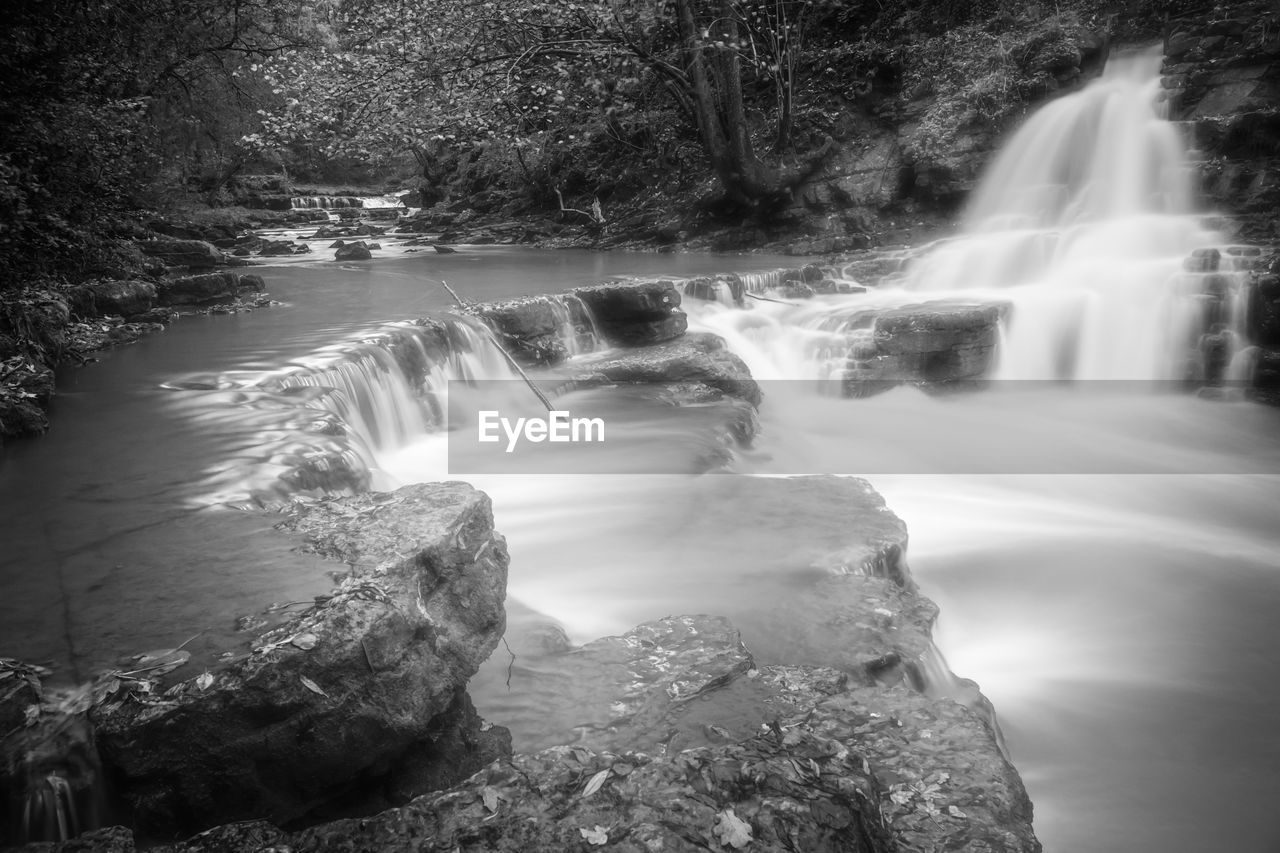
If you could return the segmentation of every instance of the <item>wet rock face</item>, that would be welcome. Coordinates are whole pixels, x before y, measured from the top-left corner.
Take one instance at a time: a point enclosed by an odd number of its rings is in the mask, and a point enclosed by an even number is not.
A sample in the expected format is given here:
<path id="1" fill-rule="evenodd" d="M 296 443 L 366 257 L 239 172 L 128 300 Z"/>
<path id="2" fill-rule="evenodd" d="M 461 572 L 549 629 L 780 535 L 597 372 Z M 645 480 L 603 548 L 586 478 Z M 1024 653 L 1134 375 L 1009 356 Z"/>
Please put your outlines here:
<path id="1" fill-rule="evenodd" d="M 996 306 L 959 305 L 955 306 L 927 304 L 884 311 L 875 316 L 873 335 L 851 351 L 845 383 L 846 394 L 863 397 L 868 391 L 906 382 L 933 386 L 981 379 L 992 366 L 997 344 L 1000 309 Z"/>
<path id="2" fill-rule="evenodd" d="M 92 317 L 113 314 L 128 318 L 144 314 L 153 308 L 156 303 L 157 293 L 155 285 L 144 281 L 107 281 L 77 287 L 69 294 L 74 312 L 83 317 Z"/>
<path id="3" fill-rule="evenodd" d="M 1272 349 L 1280 347 L 1280 276 L 1268 274 L 1258 277 L 1249 292 L 1249 300 L 1247 313 L 1248 333 L 1250 340 L 1255 343 Z"/>
<path id="4" fill-rule="evenodd" d="M 1020 851 L 1036 853 L 1042 849 L 1031 830 L 1032 806 L 1018 773 L 1001 754 L 988 723 L 976 711 L 948 699 L 935 700 L 900 686 L 886 689 L 856 688 L 819 702 L 803 727 L 816 735 L 843 743 L 865 755 L 881 788 L 883 813 L 902 849 Z"/>
<path id="5" fill-rule="evenodd" d="M 337 247 L 334 258 L 339 261 L 359 261 L 372 259 L 372 254 L 369 247 L 361 240 L 359 243 L 347 244 Z"/>
<path id="6" fill-rule="evenodd" d="M 227 264 L 225 256 L 210 243 L 198 240 L 159 238 L 159 239 L 140 241 L 136 244 L 144 254 L 157 259 L 169 267 L 185 267 L 194 269 L 209 268 Z"/>
<path id="7" fill-rule="evenodd" d="M 478 317 L 496 333 L 503 346 L 517 359 L 527 364 L 556 364 L 564 360 L 571 350 L 589 350 L 592 346 L 592 322 L 582 302 L 578 299 L 555 296 L 537 296 L 499 302 L 481 303 L 471 307 L 471 313 Z"/>
<path id="8" fill-rule="evenodd" d="M 585 676 L 606 675 L 609 686 L 596 703 L 614 708 L 612 725 L 583 729 L 582 741 L 495 763 L 446 793 L 428 795 L 369 819 L 340 821 L 289 834 L 262 822 L 221 827 L 164 851 L 250 851 L 272 847 L 303 851 L 410 851 L 429 838 L 442 849 L 479 848 L 498 851 L 584 849 L 594 845 L 623 850 L 889 851 L 897 849 L 1038 852 L 1041 848 L 1031 831 L 1031 806 L 1016 772 L 1001 755 L 991 730 L 979 714 L 948 699 L 932 699 L 906 688 L 851 687 L 844 672 L 825 667 L 757 667 L 730 624 L 714 617 L 684 616 L 648 623 L 621 637 L 597 641 L 568 656 Z"/>
<path id="9" fill-rule="evenodd" d="M 410 486 L 394 492 L 298 506 L 283 525 L 308 537 L 311 549 L 344 562 L 353 572 L 330 596 L 259 639 L 252 654 L 233 663 L 202 688 L 194 679 L 154 700 L 107 703 L 93 711 L 101 750 L 120 797 L 141 833 L 169 837 L 218 823 L 257 816 L 288 823 L 331 808 L 356 792 L 391 785 L 404 794 L 416 792 L 404 764 L 449 726 L 448 714 L 467 716 L 457 703 L 466 682 L 499 641 L 506 623 L 503 607 L 508 559 L 503 539 L 494 532 L 489 499 L 463 483 Z M 476 735 L 471 746 L 447 753 L 454 766 L 433 780 L 437 784 L 457 782 L 494 752 Z"/>
<path id="10" fill-rule="evenodd" d="M 1191 143 L 1201 156 L 1197 164 L 1203 190 L 1214 207 L 1234 215 L 1238 238 L 1255 242 L 1280 238 L 1275 211 L 1280 204 L 1280 85 L 1280 14 L 1273 3 L 1256 1 L 1222 4 L 1179 18 L 1166 44 L 1162 83 L 1171 99 L 1173 119 L 1186 122 Z"/>
<path id="11" fill-rule="evenodd" d="M 582 364 L 583 378 L 595 375 L 615 383 L 696 384 L 757 406 L 763 397 L 745 362 L 728 350 L 723 339 L 711 333 L 686 334 L 678 340 L 606 356 L 601 359 L 587 361 Z"/>
<path id="12" fill-rule="evenodd" d="M 198 305 L 231 300 L 244 291 L 262 291 L 263 282 L 260 276 L 221 272 L 178 277 L 160 284 L 156 289 L 158 303 L 163 306 L 188 305 Z"/>
<path id="13" fill-rule="evenodd" d="M 680 310 L 681 294 L 670 280 L 619 284 L 606 284 L 574 289 L 573 294 L 583 302 L 596 320 L 598 329 L 609 343 L 621 346 L 642 346 L 672 340 L 684 334 L 687 328 L 687 316 Z"/>
<path id="14" fill-rule="evenodd" d="M 428 838 L 441 849 L 481 849 L 493 851 L 586 850 L 596 845 L 626 852 L 732 850 L 885 853 L 892 849 L 874 804 L 874 786 L 863 770 L 859 755 L 833 742 L 802 735 L 784 741 L 763 735 L 743 743 L 688 751 L 671 760 L 657 760 L 645 754 L 600 752 L 563 747 L 490 767 L 447 796 L 422 799 L 364 822 L 344 821 L 287 836 L 259 823 L 223 828 L 171 851 L 245 851 L 285 845 L 295 851 L 412 851 Z"/>

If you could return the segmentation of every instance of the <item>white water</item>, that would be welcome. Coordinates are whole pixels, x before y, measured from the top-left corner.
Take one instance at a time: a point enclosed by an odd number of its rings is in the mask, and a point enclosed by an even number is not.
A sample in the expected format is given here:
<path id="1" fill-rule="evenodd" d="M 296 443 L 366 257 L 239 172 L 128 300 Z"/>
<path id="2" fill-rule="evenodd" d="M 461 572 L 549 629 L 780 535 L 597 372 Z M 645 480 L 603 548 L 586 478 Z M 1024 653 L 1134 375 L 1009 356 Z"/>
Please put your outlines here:
<path id="1" fill-rule="evenodd" d="M 940 399 L 906 387 L 857 403 L 837 397 L 847 354 L 865 330 L 866 311 L 936 299 L 1008 303 L 998 376 L 1013 379 L 1180 379 L 1203 331 L 1199 279 L 1182 271 L 1190 251 L 1223 242 L 1195 216 L 1180 140 L 1158 111 L 1154 58 L 1115 63 L 1105 79 L 1037 114 L 1010 144 L 973 201 L 962 234 L 914 258 L 905 275 L 866 294 L 818 298 L 800 305 L 686 303 L 693 327 L 719 332 L 762 380 L 793 380 L 767 385 L 760 438 L 739 469 L 755 474 L 867 473 L 912 530 L 911 563 L 919 581 L 943 606 L 939 640 L 956 672 L 979 680 L 993 700 L 1037 806 L 1037 829 L 1048 850 L 1185 851 L 1268 849 L 1278 836 L 1264 812 L 1280 791 L 1274 772 L 1273 691 L 1253 684 L 1276 683 L 1269 605 L 1251 608 L 1249 602 L 1280 602 L 1280 544 L 1272 519 L 1280 494 L 1276 412 L 1182 395 L 1046 386 Z M 699 505 L 680 477 L 493 477 L 476 482 L 494 496 L 498 522 L 512 544 L 512 600 L 554 618 L 578 643 L 665 613 L 757 606 L 779 591 L 743 576 L 743 553 L 723 542 L 663 544 L 672 517 Z M 429 479 L 439 468 L 439 442 L 408 448 L 391 466 L 406 479 Z M 499 713 L 530 714 L 498 687 L 502 673 L 481 676 L 475 688 Z M 778 285 L 777 275 L 743 276 L 752 293 Z M 1236 356 L 1227 378 L 1244 378 L 1248 352 Z M 743 536 L 752 520 L 744 517 L 725 537 Z"/>

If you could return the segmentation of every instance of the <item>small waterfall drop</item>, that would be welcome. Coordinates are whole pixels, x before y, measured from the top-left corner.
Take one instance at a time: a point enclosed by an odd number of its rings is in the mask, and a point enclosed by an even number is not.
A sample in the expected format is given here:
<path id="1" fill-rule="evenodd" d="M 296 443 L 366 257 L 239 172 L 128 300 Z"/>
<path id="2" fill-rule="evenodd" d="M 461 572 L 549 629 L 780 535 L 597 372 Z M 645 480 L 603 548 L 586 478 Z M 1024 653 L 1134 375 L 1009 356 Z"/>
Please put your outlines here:
<path id="1" fill-rule="evenodd" d="M 290 204 L 292 209 L 339 209 L 362 208 L 365 204 L 363 198 L 352 196 L 312 196 L 310 197 L 291 197 Z"/>
<path id="2" fill-rule="evenodd" d="M 39 717 L 37 723 L 10 734 L 9 753 L 15 760 L 14 765 L 1 768 L 6 794 L 9 828 L 0 838 L 0 843 L 55 842 L 68 840 L 102 825 L 105 814 L 105 780 L 90 726 L 81 714 L 48 713 Z"/>
<path id="3" fill-rule="evenodd" d="M 168 389 L 185 393 L 182 403 L 196 410 L 194 416 L 216 424 L 236 447 L 230 464 L 205 472 L 211 503 L 273 503 L 300 492 L 344 492 L 389 487 L 383 459 L 426 434 L 447 429 L 449 383 L 517 379 L 493 341 L 468 318 L 452 318 L 393 324 L 362 340 L 327 347 L 280 370 L 268 372 L 235 372 L 166 384 Z"/>

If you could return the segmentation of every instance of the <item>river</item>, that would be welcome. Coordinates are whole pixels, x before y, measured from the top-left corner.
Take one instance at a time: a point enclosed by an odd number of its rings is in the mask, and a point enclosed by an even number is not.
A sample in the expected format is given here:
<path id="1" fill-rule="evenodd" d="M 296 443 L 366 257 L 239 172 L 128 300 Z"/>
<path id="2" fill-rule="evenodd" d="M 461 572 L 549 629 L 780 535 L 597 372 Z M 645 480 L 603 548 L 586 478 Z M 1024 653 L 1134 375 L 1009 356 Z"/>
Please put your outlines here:
<path id="1" fill-rule="evenodd" d="M 1036 807 L 1036 830 L 1048 851 L 1274 851 L 1280 848 L 1280 821 L 1270 809 L 1280 796 L 1280 745 L 1272 726 L 1280 685 L 1280 525 L 1280 412 L 1247 402 L 1109 382 L 1116 378 L 1168 378 L 1152 361 L 1168 329 L 1182 333 L 1176 299 L 1146 313 L 1189 250 L 1218 239 L 1196 224 L 1182 196 L 1129 185 L 1120 210 L 1067 204 L 1039 222 L 981 236 L 984 268 L 998 279 L 1000 244 L 1025 261 L 1029 244 L 1049 286 L 1019 290 L 1027 272 L 999 292 L 1018 309 L 1006 334 L 1002 375 L 1026 380 L 1010 364 L 1068 365 L 1067 374 L 938 397 L 905 386 L 863 401 L 822 394 L 807 347 L 827 332 L 813 319 L 839 315 L 862 296 L 819 297 L 804 306 L 688 304 L 692 328 L 720 333 L 766 383 L 759 439 L 732 463 L 739 475 L 865 474 L 909 526 L 911 571 L 943 610 L 936 637 L 954 672 L 978 681 L 992 701 Z M 443 312 L 450 305 L 439 279 L 475 300 L 560 290 L 622 274 L 685 275 L 795 265 L 791 258 L 562 252 L 466 246 L 456 255 L 394 253 L 365 265 L 302 258 L 260 269 L 278 306 L 238 315 L 188 318 L 92 365 L 63 371 L 49 436 L 7 447 L 1 460 L 0 648 L 5 655 L 55 663 L 64 682 L 80 680 L 124 654 L 191 641 L 197 667 L 237 638 L 235 618 L 260 611 L 265 601 L 303 600 L 328 586 L 331 567 L 296 553 L 263 512 L 237 510 L 319 437 L 294 390 L 270 380 L 347 359 L 387 322 Z M 682 534 L 681 520 L 705 505 L 705 478 L 684 475 L 530 476 L 490 474 L 474 480 L 494 497 L 497 526 L 510 540 L 513 621 L 553 621 L 578 643 L 675 612 L 766 612 L 786 583 L 752 571 L 752 524 L 723 489 L 715 493 L 724 536 Z M 502 648 L 473 684 L 480 712 L 516 731 L 517 747 L 556 735 L 539 729 L 539 709 L 502 683 L 506 664 Z M 441 436 L 421 434 L 378 449 L 377 486 L 445 477 Z M 906 281 L 865 298 L 907 301 L 923 287 Z M 1119 268 L 1134 288 L 1098 290 L 1101 272 Z M 652 454 L 697 453 L 662 434 Z M 1065 251 L 1044 251 L 1045 235 L 1070 232 Z M 1150 240 L 1103 239 L 1088 230 L 1091 220 L 1112 236 L 1141 233 Z M 1062 360 L 1064 341 L 1087 349 L 1084 357 Z"/>

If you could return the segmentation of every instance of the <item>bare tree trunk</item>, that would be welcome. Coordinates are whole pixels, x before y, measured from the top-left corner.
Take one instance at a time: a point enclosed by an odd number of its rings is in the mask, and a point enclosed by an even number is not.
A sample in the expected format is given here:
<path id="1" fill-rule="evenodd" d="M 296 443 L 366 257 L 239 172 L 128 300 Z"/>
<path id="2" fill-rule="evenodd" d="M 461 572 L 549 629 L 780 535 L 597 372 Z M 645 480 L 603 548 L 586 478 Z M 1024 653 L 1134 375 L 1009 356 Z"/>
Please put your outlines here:
<path id="1" fill-rule="evenodd" d="M 771 171 L 757 157 L 750 138 L 750 128 L 746 120 L 740 66 L 736 50 L 740 35 L 737 14 L 728 0 L 716 0 L 714 9 L 717 19 L 715 37 L 721 44 L 713 61 L 709 62 L 694 13 L 693 0 L 676 0 L 679 27 L 683 56 L 689 78 L 696 121 L 705 151 L 729 201 L 753 209 L 762 198 L 773 192 Z"/>

